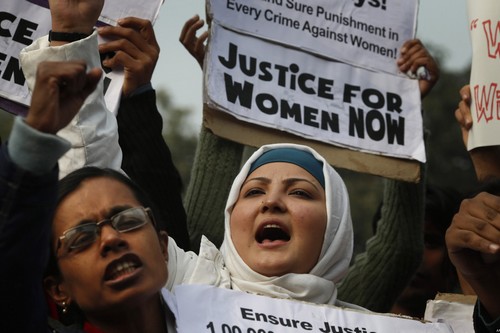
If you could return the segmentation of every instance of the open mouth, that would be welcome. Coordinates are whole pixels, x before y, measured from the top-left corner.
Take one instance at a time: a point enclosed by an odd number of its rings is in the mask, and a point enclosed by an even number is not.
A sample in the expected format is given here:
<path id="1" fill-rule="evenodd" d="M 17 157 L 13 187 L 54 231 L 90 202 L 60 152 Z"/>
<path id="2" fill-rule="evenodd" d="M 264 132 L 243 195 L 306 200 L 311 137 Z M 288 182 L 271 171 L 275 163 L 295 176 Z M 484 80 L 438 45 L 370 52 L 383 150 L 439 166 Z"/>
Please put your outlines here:
<path id="1" fill-rule="evenodd" d="M 107 266 L 104 277 L 105 281 L 114 281 L 122 279 L 134 273 L 138 268 L 142 266 L 140 259 L 134 255 L 130 254 L 122 257 L 112 262 Z"/>
<path id="2" fill-rule="evenodd" d="M 266 224 L 260 228 L 256 235 L 256 241 L 261 244 L 267 242 L 282 241 L 286 242 L 290 240 L 290 236 L 287 230 L 286 230 L 281 226 L 277 224 Z"/>

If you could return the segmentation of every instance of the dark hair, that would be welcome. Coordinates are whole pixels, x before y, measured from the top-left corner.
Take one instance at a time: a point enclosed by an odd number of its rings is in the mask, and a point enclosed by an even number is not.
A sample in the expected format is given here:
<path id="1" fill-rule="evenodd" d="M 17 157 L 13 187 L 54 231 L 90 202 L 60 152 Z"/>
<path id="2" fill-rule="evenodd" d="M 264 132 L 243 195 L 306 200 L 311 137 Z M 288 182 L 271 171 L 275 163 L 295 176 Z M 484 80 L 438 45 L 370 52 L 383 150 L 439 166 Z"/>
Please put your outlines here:
<path id="1" fill-rule="evenodd" d="M 146 193 L 134 182 L 129 178 L 123 174 L 113 169 L 93 167 L 84 167 L 69 174 L 59 181 L 58 188 L 58 193 L 56 205 L 60 204 L 62 200 L 77 189 L 83 181 L 87 179 L 103 177 L 104 178 L 110 178 L 120 182 L 131 189 L 136 199 L 144 206 L 149 207 L 153 204 Z"/>

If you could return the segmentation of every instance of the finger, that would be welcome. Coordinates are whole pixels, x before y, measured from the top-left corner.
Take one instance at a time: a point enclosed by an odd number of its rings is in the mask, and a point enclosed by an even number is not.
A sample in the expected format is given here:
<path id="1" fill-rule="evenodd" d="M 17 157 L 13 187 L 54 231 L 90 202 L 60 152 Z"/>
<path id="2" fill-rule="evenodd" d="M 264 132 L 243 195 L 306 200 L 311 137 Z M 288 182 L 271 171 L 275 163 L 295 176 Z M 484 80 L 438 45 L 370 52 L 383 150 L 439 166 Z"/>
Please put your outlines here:
<path id="1" fill-rule="evenodd" d="M 424 48 L 413 48 L 409 52 L 399 59 L 400 60 L 398 64 L 398 65 L 407 67 L 406 70 L 411 67 L 414 72 L 418 66 L 426 64 L 430 61 L 430 56 Z"/>
<path id="2" fill-rule="evenodd" d="M 198 20 L 198 21 L 191 25 L 187 30 L 187 31 L 181 40 L 181 42 L 188 50 L 190 49 L 192 50 L 195 43 L 197 39 L 196 35 L 197 31 L 203 27 L 204 25 L 204 21 L 202 20 Z"/>
<path id="3" fill-rule="evenodd" d="M 152 26 L 150 21 L 149 20 L 131 16 L 129 17 L 121 18 L 118 20 L 118 24 L 123 27 L 131 28 L 138 31 L 142 29 L 147 27 Z"/>
<path id="4" fill-rule="evenodd" d="M 460 90 L 460 95 L 463 101 L 465 101 L 470 103 L 471 97 L 470 85 L 464 85 Z"/>
<path id="5" fill-rule="evenodd" d="M 195 44 L 194 50 L 196 54 L 200 54 L 200 55 L 204 56 L 205 50 L 205 41 L 207 40 L 208 36 L 208 31 L 204 31 L 197 40 Z"/>
<path id="6" fill-rule="evenodd" d="M 464 101 L 460 101 L 459 104 L 459 108 L 458 108 L 456 113 L 456 117 L 459 122 L 464 128 L 469 129 L 471 128 L 473 124 L 471 112 L 470 107 L 468 103 Z"/>
<path id="7" fill-rule="evenodd" d="M 131 53 L 126 52 L 118 51 L 113 57 L 103 60 L 103 65 L 110 68 L 114 69 L 129 68 L 135 68 L 135 64 L 139 61 L 131 55 Z"/>
<path id="8" fill-rule="evenodd" d="M 416 39 L 413 39 L 406 41 L 401 48 L 400 53 L 402 54 L 406 54 L 410 50 L 416 45 L 422 42 L 419 41 L 421 40 Z"/>
<path id="9" fill-rule="evenodd" d="M 119 20 L 118 22 L 121 27 L 129 28 L 139 32 L 140 34 L 146 41 L 149 45 L 155 47 L 159 51 L 160 48 L 155 36 L 154 30 L 151 21 L 135 17 L 127 17 Z"/>
<path id="10" fill-rule="evenodd" d="M 182 42 L 187 34 L 191 26 L 196 22 L 200 20 L 199 16 L 198 15 L 194 15 L 194 16 L 187 20 L 183 26 L 179 39 Z"/>
<path id="11" fill-rule="evenodd" d="M 460 209 L 456 216 L 458 220 L 457 223 L 462 222 L 463 226 L 471 229 L 478 233 L 485 228 L 488 228 L 490 232 L 493 227 L 497 233 L 500 229 L 500 197 L 484 192 L 471 199 L 467 199 L 463 200 L 460 206 Z M 466 220 L 470 217 L 470 221 Z"/>
<path id="12" fill-rule="evenodd" d="M 209 32 L 208 31 L 204 31 L 198 38 L 197 43 L 199 45 L 203 45 L 203 47 L 205 43 L 208 38 L 209 34 Z"/>
<path id="13" fill-rule="evenodd" d="M 127 41 L 133 45 L 140 50 L 144 50 L 148 48 L 148 42 L 143 38 L 139 32 L 129 28 L 125 28 L 117 26 L 107 26 L 99 28 L 99 34 L 103 37 L 110 39 L 110 41 L 103 43 L 99 46 L 99 50 L 104 49 L 108 52 L 117 50 L 110 49 L 111 47 L 120 48 L 121 44 L 119 43 Z"/>
<path id="14" fill-rule="evenodd" d="M 119 33 L 120 38 L 99 45 L 99 52 L 102 54 L 110 53 L 115 54 L 121 51 L 126 53 L 136 60 L 143 59 L 148 63 L 146 64 L 152 63 L 154 67 L 159 57 L 159 46 L 154 44 L 150 44 L 137 32 L 128 28 L 123 28 L 119 28 L 114 30 L 118 33 L 114 35 L 116 38 Z M 113 67 L 108 63 L 111 58 L 106 58 L 103 62 L 104 66 Z"/>
<path id="15" fill-rule="evenodd" d="M 117 52 L 113 58 L 108 59 L 102 64 L 113 69 L 123 69 L 125 72 L 125 79 L 131 81 L 137 80 L 136 85 L 141 85 L 150 81 L 151 80 L 151 76 L 154 70 L 155 62 L 154 60 L 144 55 L 140 59 L 136 59 L 132 57 L 128 54 L 123 52 Z"/>
<path id="16" fill-rule="evenodd" d="M 450 255 L 461 252 L 465 249 L 471 250 L 482 253 L 494 254 L 500 252 L 500 246 L 497 244 L 489 240 L 484 238 L 477 234 L 468 230 L 456 228 L 457 229 L 448 229 L 446 236 L 448 251 Z"/>
<path id="17" fill-rule="evenodd" d="M 143 53 L 137 46 L 137 44 L 135 44 L 126 39 L 120 39 L 101 44 L 99 47 L 99 52 L 102 54 L 115 54 L 119 52 L 123 52 L 129 54 L 131 57 L 136 58 L 140 57 L 140 54 Z M 113 58 L 115 56 L 105 59 L 106 61 Z"/>
<path id="18" fill-rule="evenodd" d="M 480 192 L 475 198 L 488 209 L 492 211 L 493 212 L 488 212 L 488 216 L 487 217 L 492 221 L 496 220 L 497 222 L 500 221 L 500 196 L 499 196 L 485 192 Z M 499 229 L 500 227 L 500 222 L 498 225 Z"/>
<path id="19" fill-rule="evenodd" d="M 84 85 L 85 79 L 86 70 L 86 66 L 85 62 L 81 61 L 74 61 L 72 62 L 55 62 L 51 64 L 51 67 L 47 67 L 44 69 L 51 71 L 51 75 L 56 78 L 60 89 L 59 89 L 61 94 L 68 93 L 72 94 L 81 90 Z"/>

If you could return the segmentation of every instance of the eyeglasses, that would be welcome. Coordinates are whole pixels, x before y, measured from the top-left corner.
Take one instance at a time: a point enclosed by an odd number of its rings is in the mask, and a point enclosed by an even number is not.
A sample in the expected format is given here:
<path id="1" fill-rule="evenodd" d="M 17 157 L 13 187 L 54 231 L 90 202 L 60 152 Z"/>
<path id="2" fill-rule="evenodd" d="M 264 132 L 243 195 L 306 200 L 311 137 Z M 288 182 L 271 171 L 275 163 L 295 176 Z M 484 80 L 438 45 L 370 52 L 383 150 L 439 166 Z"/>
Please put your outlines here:
<path id="1" fill-rule="evenodd" d="M 108 223 L 117 231 L 121 233 L 128 232 L 140 228 L 150 221 L 154 224 L 153 216 L 150 208 L 138 207 L 134 207 L 120 212 L 109 218 L 95 223 L 86 223 L 69 229 L 63 232 L 62 236 L 59 237 L 56 252 L 64 245 L 65 252 L 68 253 L 74 250 L 80 250 L 90 245 L 96 241 L 100 233 L 102 226 Z"/>

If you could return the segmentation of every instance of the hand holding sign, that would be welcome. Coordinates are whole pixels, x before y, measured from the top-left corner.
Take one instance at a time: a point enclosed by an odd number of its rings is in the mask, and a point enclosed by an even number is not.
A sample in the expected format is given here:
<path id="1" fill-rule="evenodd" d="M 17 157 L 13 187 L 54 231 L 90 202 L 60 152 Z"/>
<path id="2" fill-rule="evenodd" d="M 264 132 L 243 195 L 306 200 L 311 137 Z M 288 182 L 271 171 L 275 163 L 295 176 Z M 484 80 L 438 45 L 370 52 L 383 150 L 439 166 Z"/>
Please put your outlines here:
<path id="1" fill-rule="evenodd" d="M 460 92 L 461 100 L 455 113 L 455 117 L 461 128 L 462 137 L 465 145 L 467 148 L 468 137 L 469 131 L 472 127 L 473 122 L 472 121 L 470 106 L 471 104 L 470 85 L 466 85 L 461 88 Z"/>
<path id="2" fill-rule="evenodd" d="M 468 151 L 473 162 L 473 163 L 478 180 L 483 181 L 493 177 L 500 177 L 500 146 L 496 145 L 491 146 L 477 147 Z M 455 113 L 455 118 L 460 126 L 464 145 L 466 148 L 469 138 L 469 133 L 472 128 L 473 124 L 471 112 L 471 93 L 469 85 L 465 85 L 460 91 L 461 100 Z"/>
<path id="3" fill-rule="evenodd" d="M 475 291 L 491 318 L 500 318 L 500 288 L 498 282 L 500 278 L 500 236 L 500 197 L 483 192 L 473 198 L 463 201 L 459 211 L 455 216 L 446 234 L 446 242 L 450 258 L 457 270 L 467 281 Z M 494 256 L 493 260 L 489 261 L 490 256 Z"/>
<path id="4" fill-rule="evenodd" d="M 187 20 L 184 25 L 179 38 L 180 41 L 189 53 L 196 59 L 202 69 L 205 55 L 205 42 L 208 37 L 208 31 L 203 32 L 197 37 L 196 35 L 197 31 L 201 29 L 204 25 L 204 21 L 200 19 L 198 15 L 195 16 Z"/>
<path id="5" fill-rule="evenodd" d="M 102 61 L 104 66 L 114 69 L 124 70 L 124 80 L 122 90 L 123 95 L 127 96 L 140 87 L 150 82 L 159 56 L 160 48 L 157 42 L 152 25 L 150 21 L 134 17 L 127 17 L 118 21 L 119 26 L 106 26 L 99 29 L 99 35 L 109 40 L 99 45 L 99 50 L 101 54 L 106 54 L 115 53 L 112 57 L 106 58 Z"/>
<path id="6" fill-rule="evenodd" d="M 419 69 L 423 67 L 428 74 L 427 77 L 418 77 L 419 83 L 419 87 L 422 99 L 427 95 L 438 80 L 440 73 L 439 68 L 436 62 L 419 39 L 413 39 L 405 42 L 402 47 L 400 57 L 397 62 L 400 71 L 404 73 L 408 72 L 413 73 L 417 73 Z"/>

